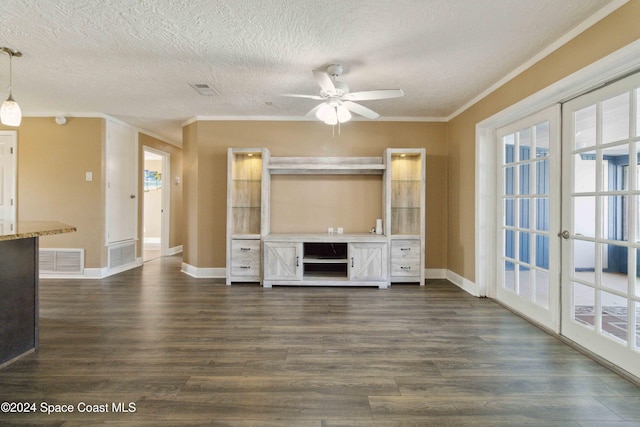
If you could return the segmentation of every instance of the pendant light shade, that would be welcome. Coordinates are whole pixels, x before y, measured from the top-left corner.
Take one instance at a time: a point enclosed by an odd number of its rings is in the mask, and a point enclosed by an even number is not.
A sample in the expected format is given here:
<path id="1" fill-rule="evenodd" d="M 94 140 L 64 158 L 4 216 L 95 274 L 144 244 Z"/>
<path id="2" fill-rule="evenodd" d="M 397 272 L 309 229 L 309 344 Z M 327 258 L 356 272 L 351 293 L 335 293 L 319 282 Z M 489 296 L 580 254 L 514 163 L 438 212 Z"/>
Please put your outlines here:
<path id="1" fill-rule="evenodd" d="M 0 122 L 4 125 L 18 127 L 21 123 L 22 115 L 21 110 L 17 102 L 13 99 L 12 92 L 12 60 L 14 56 L 19 57 L 23 55 L 19 52 L 3 46 L 0 50 L 9 55 L 9 95 L 0 108 Z"/>
<path id="2" fill-rule="evenodd" d="M 13 99 L 11 93 L 8 99 L 3 103 L 0 109 L 0 113 L 1 123 L 7 126 L 20 126 L 21 122 L 22 115 L 21 110 L 17 102 Z"/>

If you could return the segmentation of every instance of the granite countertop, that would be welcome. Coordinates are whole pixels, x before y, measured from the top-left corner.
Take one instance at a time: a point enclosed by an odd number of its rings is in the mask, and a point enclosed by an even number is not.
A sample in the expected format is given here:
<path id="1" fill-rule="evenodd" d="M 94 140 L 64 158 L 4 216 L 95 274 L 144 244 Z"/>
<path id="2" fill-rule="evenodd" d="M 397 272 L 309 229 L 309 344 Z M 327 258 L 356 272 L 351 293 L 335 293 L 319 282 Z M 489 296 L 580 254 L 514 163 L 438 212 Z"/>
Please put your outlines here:
<path id="1" fill-rule="evenodd" d="M 19 239 L 36 237 L 73 232 L 77 231 L 76 227 L 55 221 L 4 221 L 0 220 L 0 241 L 15 240 Z"/>

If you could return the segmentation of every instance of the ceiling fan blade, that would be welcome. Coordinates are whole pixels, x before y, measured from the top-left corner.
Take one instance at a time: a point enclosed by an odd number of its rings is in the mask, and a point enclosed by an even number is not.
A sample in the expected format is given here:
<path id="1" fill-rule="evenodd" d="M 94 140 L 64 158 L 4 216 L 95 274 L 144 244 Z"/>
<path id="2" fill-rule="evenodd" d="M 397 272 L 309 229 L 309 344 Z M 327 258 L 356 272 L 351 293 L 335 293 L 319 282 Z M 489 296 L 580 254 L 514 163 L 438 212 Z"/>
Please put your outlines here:
<path id="1" fill-rule="evenodd" d="M 351 101 L 343 101 L 342 104 L 344 106 L 349 110 L 361 116 L 371 119 L 375 119 L 379 117 L 379 114 L 372 110 L 366 107 Z"/>
<path id="2" fill-rule="evenodd" d="M 306 117 L 315 117 L 317 112 L 325 103 L 321 103 L 309 111 L 306 115 Z"/>
<path id="3" fill-rule="evenodd" d="M 328 74 L 324 71 L 317 70 L 313 70 L 313 74 L 316 81 L 324 92 L 335 93 L 336 89 L 334 84 Z"/>
<path id="4" fill-rule="evenodd" d="M 318 100 L 322 100 L 325 99 L 318 95 L 313 95 L 295 94 L 281 94 L 278 96 L 291 97 L 300 98 Z"/>
<path id="5" fill-rule="evenodd" d="M 342 97 L 345 99 L 355 101 L 360 101 L 373 100 L 394 98 L 401 97 L 404 95 L 403 91 L 400 89 L 385 89 L 381 90 L 376 90 L 355 92 L 349 93 Z"/>

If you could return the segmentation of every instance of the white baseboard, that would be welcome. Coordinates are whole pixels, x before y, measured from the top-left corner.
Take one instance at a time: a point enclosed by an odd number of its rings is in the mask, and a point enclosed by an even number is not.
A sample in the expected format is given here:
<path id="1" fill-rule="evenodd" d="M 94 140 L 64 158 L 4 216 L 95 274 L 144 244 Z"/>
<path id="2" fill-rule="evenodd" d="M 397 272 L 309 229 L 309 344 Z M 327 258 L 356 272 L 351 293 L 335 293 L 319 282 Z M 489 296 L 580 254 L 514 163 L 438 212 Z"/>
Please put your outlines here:
<path id="1" fill-rule="evenodd" d="M 188 264 L 183 262 L 182 265 L 181 272 L 195 278 L 226 278 L 226 268 L 199 268 Z"/>
<path id="2" fill-rule="evenodd" d="M 463 290 L 474 296 L 478 297 L 477 285 L 473 282 L 447 269 L 446 275 L 446 279 Z"/>
<path id="3" fill-rule="evenodd" d="M 175 255 L 183 252 L 183 245 L 179 245 L 168 249 L 167 254 L 167 256 Z"/>
<path id="4" fill-rule="evenodd" d="M 425 269 L 425 279 L 446 279 L 447 277 L 447 270 L 445 269 Z"/>

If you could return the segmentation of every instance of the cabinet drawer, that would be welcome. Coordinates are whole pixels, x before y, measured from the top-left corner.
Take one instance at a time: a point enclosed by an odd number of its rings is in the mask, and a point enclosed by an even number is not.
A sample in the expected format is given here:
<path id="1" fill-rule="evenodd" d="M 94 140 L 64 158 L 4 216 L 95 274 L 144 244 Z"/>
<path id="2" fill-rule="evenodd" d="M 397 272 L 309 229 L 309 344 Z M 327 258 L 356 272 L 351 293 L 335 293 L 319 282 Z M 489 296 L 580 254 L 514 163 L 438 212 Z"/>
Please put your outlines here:
<path id="1" fill-rule="evenodd" d="M 232 240 L 231 245 L 231 276 L 260 276 L 260 263 L 261 257 L 260 244 L 260 240 Z"/>
<path id="2" fill-rule="evenodd" d="M 391 265 L 391 276 L 397 277 L 399 276 L 403 277 L 416 276 L 420 275 L 420 259 L 393 259 Z"/>
<path id="3" fill-rule="evenodd" d="M 392 240 L 391 245 L 391 253 L 392 261 L 396 261 L 402 259 L 407 260 L 411 259 L 420 260 L 420 240 Z"/>

